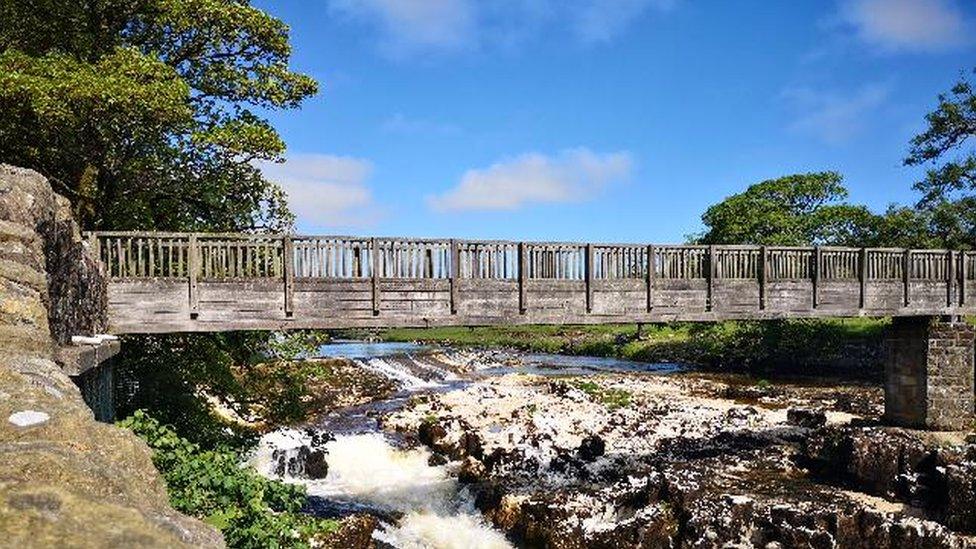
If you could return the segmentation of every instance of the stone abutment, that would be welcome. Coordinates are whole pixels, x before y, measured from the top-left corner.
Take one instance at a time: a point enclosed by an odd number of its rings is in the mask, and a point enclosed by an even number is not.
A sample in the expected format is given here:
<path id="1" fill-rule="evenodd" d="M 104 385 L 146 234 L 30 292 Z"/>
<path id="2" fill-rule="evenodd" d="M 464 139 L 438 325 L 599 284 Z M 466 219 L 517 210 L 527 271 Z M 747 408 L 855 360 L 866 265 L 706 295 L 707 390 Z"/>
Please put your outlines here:
<path id="1" fill-rule="evenodd" d="M 896 317 L 890 326 L 885 343 L 885 421 L 899 426 L 944 431 L 969 430 L 974 424 L 974 342 L 976 338 L 976 327 L 954 317 Z"/>

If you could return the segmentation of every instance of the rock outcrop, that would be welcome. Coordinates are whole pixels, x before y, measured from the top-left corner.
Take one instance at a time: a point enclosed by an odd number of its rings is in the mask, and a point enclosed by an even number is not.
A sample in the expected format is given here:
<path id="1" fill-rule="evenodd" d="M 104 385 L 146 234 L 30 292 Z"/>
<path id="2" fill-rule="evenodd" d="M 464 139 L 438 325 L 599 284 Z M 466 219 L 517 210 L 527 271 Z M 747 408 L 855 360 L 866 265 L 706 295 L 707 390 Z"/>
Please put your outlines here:
<path id="1" fill-rule="evenodd" d="M 123 547 L 218 547 L 224 544 L 219 532 L 170 508 L 163 481 L 152 464 L 150 450 L 134 434 L 94 420 L 75 385 L 55 362 L 56 348 L 73 335 L 104 330 L 105 287 L 93 258 L 87 256 L 66 200 L 54 193 L 48 182 L 35 172 L 0 164 L 0 537 L 2 545 L 23 547 L 76 546 Z"/>
<path id="2" fill-rule="evenodd" d="M 724 397 L 729 387 L 702 377 L 602 374 L 576 379 L 554 379 L 511 374 L 412 401 L 411 406 L 384 417 L 383 426 L 425 446 L 448 462 L 486 520 L 522 547 L 699 547 L 976 548 L 973 526 L 976 446 L 959 438 L 938 443 L 924 438 L 929 435 L 903 429 L 872 427 L 883 408 L 879 403 L 866 408 L 868 417 L 853 417 L 831 387 L 779 387 L 775 403 L 754 397 L 740 403 Z M 466 450 L 475 439 L 480 456 Z"/>

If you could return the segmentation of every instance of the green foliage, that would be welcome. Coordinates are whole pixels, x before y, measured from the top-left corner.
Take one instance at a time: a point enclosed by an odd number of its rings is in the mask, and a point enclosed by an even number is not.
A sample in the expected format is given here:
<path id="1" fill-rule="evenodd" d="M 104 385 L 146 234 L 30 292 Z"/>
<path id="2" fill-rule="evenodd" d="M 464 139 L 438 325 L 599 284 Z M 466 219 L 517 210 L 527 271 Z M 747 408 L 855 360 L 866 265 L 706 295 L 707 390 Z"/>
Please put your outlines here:
<path id="1" fill-rule="evenodd" d="M 606 388 L 596 382 L 587 380 L 571 380 L 570 384 L 589 395 L 592 399 L 602 404 L 609 410 L 614 410 L 625 407 L 630 405 L 632 396 L 630 392 L 626 390 L 614 388 Z"/>
<path id="2" fill-rule="evenodd" d="M 153 462 L 166 481 L 171 504 L 179 511 L 202 519 L 221 530 L 229 547 L 308 547 L 310 539 L 333 532 L 338 527 L 335 521 L 319 519 L 299 513 L 307 497 L 303 487 L 266 479 L 250 468 L 242 466 L 238 454 L 225 450 L 205 450 L 178 435 L 174 429 L 160 423 L 142 411 L 137 411 L 118 425 L 130 429 L 147 442 L 153 452 Z"/>
<path id="3" fill-rule="evenodd" d="M 949 192 L 976 189 L 976 150 L 963 150 L 976 135 L 976 91 L 969 80 L 963 76 L 948 93 L 938 95 L 938 108 L 926 115 L 927 129 L 912 139 L 910 152 L 905 161 L 906 165 L 916 165 L 937 164 L 948 152 L 959 151 L 963 154 L 929 169 L 926 178 L 915 186 L 925 194 L 924 200 L 940 200 Z"/>
<path id="4" fill-rule="evenodd" d="M 976 145 L 976 88 L 964 75 L 948 93 L 939 95 L 936 109 L 926 115 L 927 129 L 912 139 L 910 152 L 904 162 L 908 166 L 927 166 L 926 177 L 914 186 L 923 194 L 918 206 L 926 217 L 933 237 L 943 246 L 973 248 L 976 244 Z"/>
<path id="5" fill-rule="evenodd" d="M 707 209 L 701 218 L 708 230 L 698 239 L 703 244 L 755 244 L 778 245 L 845 244 L 851 243 L 864 225 L 872 216 L 866 208 L 843 203 L 848 193 L 842 182 L 842 176 L 834 171 L 792 175 L 765 181 L 752 185 L 744 192 L 731 196 Z"/>
<path id="6" fill-rule="evenodd" d="M 280 159 L 285 145 L 273 127 L 251 109 L 293 108 L 317 90 L 314 80 L 289 70 L 290 50 L 287 25 L 241 0 L 107 0 L 96 2 L 74 2 L 1 0 L 0 7 L 0 129 L 0 159 L 42 172 L 72 201 L 84 228 L 110 229 L 211 230 L 246 230 L 287 227 L 292 222 L 280 189 L 265 179 L 251 161 Z"/>
<path id="7" fill-rule="evenodd" d="M 270 373 L 279 381 L 275 384 L 260 383 L 250 374 L 257 372 L 264 376 L 264 364 L 280 362 L 308 354 L 320 344 L 324 335 L 316 332 L 297 331 L 288 333 L 234 332 L 211 334 L 179 333 L 175 334 L 126 336 L 116 361 L 116 388 L 118 412 L 122 417 L 144 408 L 166 424 L 174 425 L 179 433 L 206 447 L 221 445 L 240 447 L 251 445 L 255 434 L 251 429 L 228 423 L 219 417 L 202 395 L 207 394 L 245 418 L 257 410 L 262 414 L 255 419 L 273 424 L 295 420 L 305 412 L 301 405 L 307 373 L 272 368 Z"/>
<path id="8" fill-rule="evenodd" d="M 644 325 L 638 338 L 636 325 L 556 326 L 528 326 L 461 328 L 402 329 L 383 331 L 380 336 L 385 340 L 438 342 L 479 347 L 505 347 L 536 352 L 555 352 L 578 355 L 614 357 L 647 362 L 676 362 L 701 365 L 709 368 L 750 370 L 774 373 L 833 373 L 871 378 L 880 376 L 880 340 L 886 320 L 860 318 L 856 319 L 804 319 L 755 322 L 751 321 L 733 321 L 717 323 L 676 323 Z"/>

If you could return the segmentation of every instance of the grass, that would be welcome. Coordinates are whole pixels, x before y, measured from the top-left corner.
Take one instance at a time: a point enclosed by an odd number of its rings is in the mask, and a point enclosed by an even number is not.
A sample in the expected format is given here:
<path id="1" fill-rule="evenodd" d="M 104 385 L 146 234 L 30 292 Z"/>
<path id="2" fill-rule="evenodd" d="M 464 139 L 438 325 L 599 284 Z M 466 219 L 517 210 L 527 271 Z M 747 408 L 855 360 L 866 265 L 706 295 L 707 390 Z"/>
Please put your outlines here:
<path id="1" fill-rule="evenodd" d="M 734 321 L 715 323 L 679 323 L 644 325 L 639 333 L 636 325 L 630 324 L 584 326 L 537 326 L 449 327 L 425 329 L 392 329 L 381 332 L 379 337 L 388 341 L 416 341 L 484 348 L 510 348 L 524 351 L 612 357 L 651 362 L 679 362 L 723 369 L 741 369 L 758 372 L 791 370 L 795 375 L 816 367 L 818 374 L 831 370 L 849 371 L 867 379 L 880 376 L 880 348 L 882 331 L 889 321 L 882 319 L 853 318 L 849 319 L 806 319 L 758 322 Z"/>
<path id="2" fill-rule="evenodd" d="M 632 394 L 628 391 L 621 389 L 609 388 L 605 388 L 595 382 L 584 380 L 576 380 L 569 382 L 572 386 L 586 393 L 594 400 L 601 403 L 610 410 L 614 410 L 628 406 L 631 402 Z"/>

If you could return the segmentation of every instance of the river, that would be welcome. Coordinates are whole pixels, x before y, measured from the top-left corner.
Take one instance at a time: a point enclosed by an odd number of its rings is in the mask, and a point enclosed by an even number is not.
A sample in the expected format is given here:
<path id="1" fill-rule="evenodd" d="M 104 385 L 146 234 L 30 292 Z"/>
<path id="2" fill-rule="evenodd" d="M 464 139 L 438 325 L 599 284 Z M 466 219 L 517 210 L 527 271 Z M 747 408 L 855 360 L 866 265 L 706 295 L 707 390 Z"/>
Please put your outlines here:
<path id="1" fill-rule="evenodd" d="M 334 517 L 356 512 L 368 512 L 383 518 L 382 527 L 373 533 L 375 541 L 397 548 L 499 548 L 512 546 L 503 534 L 488 526 L 474 507 L 473 496 L 456 480 L 456 464 L 438 464 L 427 448 L 406 445 L 401 436 L 382 430 L 376 418 L 394 412 L 419 395 L 460 390 L 498 376 L 513 374 L 556 377 L 583 376 L 612 372 L 632 374 L 661 375 L 681 370 L 678 364 L 652 364 L 605 358 L 537 354 L 519 355 L 516 362 L 506 355 L 468 354 L 414 344 L 347 341 L 323 345 L 318 352 L 321 357 L 342 357 L 354 360 L 360 367 L 383 375 L 395 381 L 400 390 L 390 398 L 337 411 L 316 420 L 307 430 L 283 429 L 264 436 L 252 461 L 258 470 L 269 476 L 306 485 L 310 498 L 309 508 L 319 515 Z M 307 479 L 300 463 L 300 448 L 312 446 L 317 435 L 329 437 L 322 445 L 329 473 L 322 479 Z"/>

